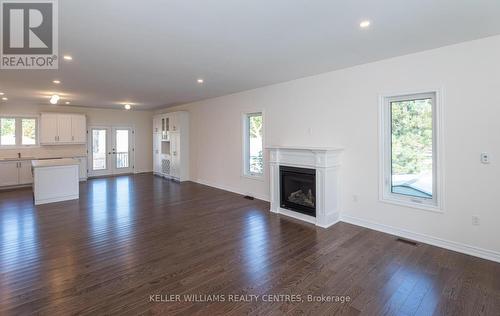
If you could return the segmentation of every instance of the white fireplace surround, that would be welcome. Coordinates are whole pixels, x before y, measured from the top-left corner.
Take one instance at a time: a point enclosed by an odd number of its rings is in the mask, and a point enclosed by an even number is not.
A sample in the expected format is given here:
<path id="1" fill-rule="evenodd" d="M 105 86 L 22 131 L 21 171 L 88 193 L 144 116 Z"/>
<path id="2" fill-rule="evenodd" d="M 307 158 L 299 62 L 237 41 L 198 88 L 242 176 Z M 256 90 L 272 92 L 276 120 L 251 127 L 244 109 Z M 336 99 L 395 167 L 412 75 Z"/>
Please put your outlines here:
<path id="1" fill-rule="evenodd" d="M 270 211 L 288 216 L 314 224 L 320 227 L 326 228 L 331 226 L 339 221 L 339 201 L 340 193 L 339 176 L 340 160 L 343 149 L 334 148 L 292 147 L 284 146 L 268 146 L 270 155 L 269 159 L 270 169 Z M 297 212 L 282 208 L 280 204 L 280 166 L 287 166 L 312 169 L 316 169 L 316 217 L 307 215 Z"/>

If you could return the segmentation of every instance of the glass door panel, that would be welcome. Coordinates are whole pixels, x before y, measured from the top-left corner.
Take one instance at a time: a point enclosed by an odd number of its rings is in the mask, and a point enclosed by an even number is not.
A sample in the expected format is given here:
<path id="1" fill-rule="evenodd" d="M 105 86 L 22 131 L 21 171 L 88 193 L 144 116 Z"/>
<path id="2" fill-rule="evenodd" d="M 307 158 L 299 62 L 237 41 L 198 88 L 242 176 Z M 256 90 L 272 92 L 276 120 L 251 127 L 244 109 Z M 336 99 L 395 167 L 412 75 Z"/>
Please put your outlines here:
<path id="1" fill-rule="evenodd" d="M 120 173 L 133 173 L 132 154 L 132 128 L 113 128 L 113 168 L 115 174 Z"/>
<path id="2" fill-rule="evenodd" d="M 91 128 L 90 131 L 89 153 L 90 167 L 90 175 L 95 176 L 106 175 L 111 173 L 108 156 L 109 150 L 109 128 Z"/>
<path id="3" fill-rule="evenodd" d="M 116 162 L 116 168 L 120 169 L 123 168 L 127 168 L 130 166 L 129 161 L 129 130 L 116 130 L 116 152 L 115 156 Z"/>

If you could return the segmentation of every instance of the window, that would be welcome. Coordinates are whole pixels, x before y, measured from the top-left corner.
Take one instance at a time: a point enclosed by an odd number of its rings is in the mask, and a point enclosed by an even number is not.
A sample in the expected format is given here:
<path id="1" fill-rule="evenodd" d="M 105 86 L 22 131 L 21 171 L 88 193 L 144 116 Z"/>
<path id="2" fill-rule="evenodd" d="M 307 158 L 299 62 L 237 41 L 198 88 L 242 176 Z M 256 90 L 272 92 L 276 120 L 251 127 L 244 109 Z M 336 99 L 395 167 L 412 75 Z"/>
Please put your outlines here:
<path id="1" fill-rule="evenodd" d="M 36 143 L 36 119 L 32 118 L 22 118 L 21 120 L 22 136 L 21 144 L 24 145 L 35 145 Z"/>
<path id="2" fill-rule="evenodd" d="M 263 116 L 261 112 L 255 113 L 248 113 L 243 116 L 244 142 L 244 176 L 261 177 L 264 171 L 263 154 Z"/>
<path id="3" fill-rule="evenodd" d="M 0 118 L 0 130 L 1 132 L 0 145 L 16 145 L 16 119 L 14 118 Z"/>
<path id="4" fill-rule="evenodd" d="M 382 199 L 411 206 L 434 209 L 440 207 L 438 196 L 440 194 L 438 176 L 438 123 L 436 97 L 436 92 L 408 95 L 385 97 L 382 103 L 382 120 L 381 124 L 383 140 L 382 157 Z"/>
<path id="5" fill-rule="evenodd" d="M 29 117 L 0 117 L 0 146 L 6 147 L 13 146 L 11 147 L 20 146 L 30 146 L 37 145 L 37 118 Z"/>

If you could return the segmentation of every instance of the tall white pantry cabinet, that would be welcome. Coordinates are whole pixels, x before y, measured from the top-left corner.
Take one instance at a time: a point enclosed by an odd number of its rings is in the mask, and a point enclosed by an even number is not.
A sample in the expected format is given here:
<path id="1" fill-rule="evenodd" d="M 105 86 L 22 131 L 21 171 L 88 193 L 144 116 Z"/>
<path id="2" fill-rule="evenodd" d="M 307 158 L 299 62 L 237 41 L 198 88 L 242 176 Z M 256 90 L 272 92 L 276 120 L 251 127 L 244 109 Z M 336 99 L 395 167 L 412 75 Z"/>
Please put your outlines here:
<path id="1" fill-rule="evenodd" d="M 189 180 L 189 113 L 185 111 L 173 112 L 155 115 L 153 118 L 153 168 L 155 175 L 182 182 Z"/>

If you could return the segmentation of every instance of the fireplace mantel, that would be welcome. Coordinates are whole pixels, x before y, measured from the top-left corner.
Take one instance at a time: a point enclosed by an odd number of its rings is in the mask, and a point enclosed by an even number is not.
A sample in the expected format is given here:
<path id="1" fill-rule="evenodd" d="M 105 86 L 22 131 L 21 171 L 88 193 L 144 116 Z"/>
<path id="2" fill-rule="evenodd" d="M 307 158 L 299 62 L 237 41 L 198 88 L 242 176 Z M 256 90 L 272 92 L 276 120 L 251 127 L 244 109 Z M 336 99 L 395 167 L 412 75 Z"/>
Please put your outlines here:
<path id="1" fill-rule="evenodd" d="M 269 163 L 270 165 L 270 182 L 271 212 L 278 213 L 311 223 L 324 228 L 328 227 L 339 221 L 339 202 L 340 192 L 339 177 L 340 159 L 343 150 L 338 148 L 304 147 L 271 146 L 267 148 L 270 153 Z M 287 166 L 314 169 L 316 170 L 316 217 L 306 215 L 280 207 L 280 177 L 279 166 Z"/>

